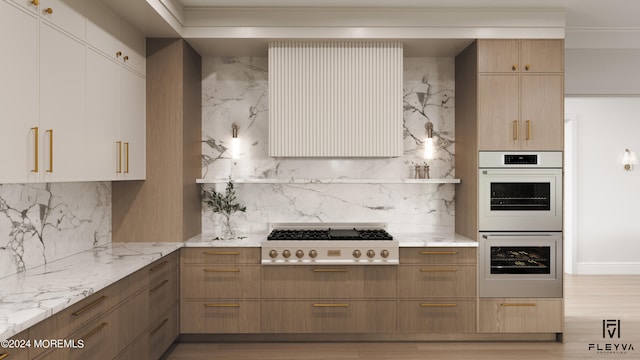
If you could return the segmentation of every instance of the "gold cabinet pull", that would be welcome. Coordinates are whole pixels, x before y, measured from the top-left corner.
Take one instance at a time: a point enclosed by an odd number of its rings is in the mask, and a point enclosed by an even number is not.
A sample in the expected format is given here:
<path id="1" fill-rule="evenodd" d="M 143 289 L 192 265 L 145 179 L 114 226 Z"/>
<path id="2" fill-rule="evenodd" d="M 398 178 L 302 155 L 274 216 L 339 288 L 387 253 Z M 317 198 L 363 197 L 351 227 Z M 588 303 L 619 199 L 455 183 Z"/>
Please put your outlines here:
<path id="1" fill-rule="evenodd" d="M 530 140 L 531 138 L 531 122 L 530 120 L 526 120 L 526 132 L 527 130 L 526 136 L 526 140 Z"/>
<path id="2" fill-rule="evenodd" d="M 31 170 L 31 172 L 35 172 L 35 173 L 39 172 L 39 143 L 39 129 L 38 127 L 34 127 L 30 129 L 34 131 L 34 169 Z"/>
<path id="3" fill-rule="evenodd" d="M 149 292 L 152 293 L 156 291 L 169 282 L 169 280 L 167 279 L 165 279 L 158 285 L 151 289 L 150 290 Z"/>
<path id="4" fill-rule="evenodd" d="M 210 308 L 222 307 L 227 308 L 239 308 L 241 304 L 237 303 L 207 303 L 203 305 L 205 306 L 203 307 Z"/>
<path id="5" fill-rule="evenodd" d="M 117 51 L 116 53 L 116 57 L 119 58 L 121 55 L 122 57 L 122 52 L 121 51 Z"/>
<path id="6" fill-rule="evenodd" d="M 241 253 L 238 251 L 206 251 L 202 253 L 206 255 L 238 255 Z"/>
<path id="7" fill-rule="evenodd" d="M 47 8 L 43 11 L 48 14 L 52 14 L 53 13 L 53 9 L 51 8 Z"/>
<path id="8" fill-rule="evenodd" d="M 515 120 L 513 122 L 513 140 L 518 140 L 518 122 L 519 121 Z"/>
<path id="9" fill-rule="evenodd" d="M 420 254 L 423 255 L 454 255 L 458 253 L 455 251 L 421 251 Z"/>
<path id="10" fill-rule="evenodd" d="M 151 268 L 149 271 L 152 272 L 156 271 L 160 269 L 166 265 L 169 262 L 165 260 L 159 264 Z"/>
<path id="11" fill-rule="evenodd" d="M 500 305 L 503 307 L 534 307 L 538 305 L 534 303 L 533 303 L 501 303 Z"/>
<path id="12" fill-rule="evenodd" d="M 49 168 L 47 171 L 47 172 L 52 173 L 53 171 L 53 130 L 51 129 L 45 131 L 49 134 Z"/>
<path id="13" fill-rule="evenodd" d="M 38 6 L 39 4 L 39 0 L 31 0 L 31 4 L 35 5 L 33 6 Z"/>
<path id="14" fill-rule="evenodd" d="M 117 166 L 116 173 L 122 173 L 122 144 L 121 140 L 116 142 L 117 146 L 117 157 L 118 161 L 117 162 Z"/>
<path id="15" fill-rule="evenodd" d="M 229 273 L 233 272 L 237 273 L 241 272 L 239 268 L 220 268 L 218 269 L 204 269 L 204 272 L 211 273 Z"/>
<path id="16" fill-rule="evenodd" d="M 344 307 L 348 307 L 350 305 L 346 303 L 315 303 L 311 305 L 314 307 L 323 308 Z"/>
<path id="17" fill-rule="evenodd" d="M 168 320 L 166 317 L 155 329 L 150 332 L 151 337 L 152 336 L 156 334 L 168 321 Z"/>
<path id="18" fill-rule="evenodd" d="M 129 173 L 129 143 L 127 142 L 124 143 L 125 151 L 125 158 L 126 162 L 125 169 L 124 173 Z"/>
<path id="19" fill-rule="evenodd" d="M 85 312 L 89 310 L 98 305 L 108 298 L 108 297 L 104 295 L 102 296 L 90 304 L 71 314 L 74 316 L 79 316 Z"/>
<path id="20" fill-rule="evenodd" d="M 129 60 L 129 58 L 126 54 L 123 58 L 123 59 L 125 62 Z"/>
<path id="21" fill-rule="evenodd" d="M 348 272 L 348 269 L 346 268 L 315 268 L 311 270 L 314 272 L 322 273 L 335 272 Z"/>
<path id="22" fill-rule="evenodd" d="M 109 324 L 107 322 L 103 322 L 95 328 L 83 336 L 82 336 L 79 338 L 85 341 L 87 340 L 96 334 Z"/>
<path id="23" fill-rule="evenodd" d="M 525 66 L 525 70 L 528 71 L 530 70 L 531 66 L 530 64 L 526 64 Z"/>
<path id="24" fill-rule="evenodd" d="M 458 304 L 450 303 L 422 303 L 421 302 L 420 307 L 456 307 L 457 305 Z"/>
<path id="25" fill-rule="evenodd" d="M 456 272 L 457 270 L 458 269 L 442 268 L 422 268 L 421 267 L 420 272 Z"/>
<path id="26" fill-rule="evenodd" d="M 517 69 L 517 64 L 513 64 L 512 67 L 512 71 L 516 71 Z"/>
<path id="27" fill-rule="evenodd" d="M 4 359 L 8 357 L 9 357 L 10 354 L 8 353 L 2 353 L 4 354 L 0 354 L 0 360 Z"/>

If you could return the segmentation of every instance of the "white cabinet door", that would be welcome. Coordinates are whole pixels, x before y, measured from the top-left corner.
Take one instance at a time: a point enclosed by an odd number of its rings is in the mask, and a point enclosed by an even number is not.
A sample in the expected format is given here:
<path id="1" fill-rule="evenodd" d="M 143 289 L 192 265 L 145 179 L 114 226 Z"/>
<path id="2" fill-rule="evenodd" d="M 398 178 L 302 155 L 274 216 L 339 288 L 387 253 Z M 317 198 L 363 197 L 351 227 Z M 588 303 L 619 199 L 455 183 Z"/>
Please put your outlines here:
<path id="1" fill-rule="evenodd" d="M 87 19 L 86 40 L 88 44 L 102 52 L 107 56 L 116 60 L 121 61 L 123 50 L 122 42 L 120 40 L 120 25 L 121 21 L 119 16 L 109 8 L 100 0 L 87 0 Z"/>
<path id="2" fill-rule="evenodd" d="M 125 65 L 140 74 L 145 75 L 146 57 L 146 44 L 144 36 L 140 34 L 137 30 L 127 23 L 123 21 L 121 23 L 121 37 L 123 49 L 123 55 L 122 59 Z"/>
<path id="3" fill-rule="evenodd" d="M 93 141 L 86 136 L 85 123 L 86 106 L 85 85 L 85 45 L 71 38 L 45 23 L 41 23 L 40 30 L 40 126 L 42 165 L 45 176 L 44 181 L 79 181 L 84 178 L 85 158 L 84 154 L 86 141 Z"/>
<path id="4" fill-rule="evenodd" d="M 12 2 L 18 4 L 22 6 L 30 12 L 37 13 L 38 9 L 39 9 L 38 5 L 34 4 L 35 0 L 12 0 Z"/>
<path id="5" fill-rule="evenodd" d="M 85 38 L 85 28 L 86 19 L 85 14 L 86 0 L 40 0 L 39 10 L 42 18 L 52 23 L 84 41 Z"/>
<path id="6" fill-rule="evenodd" d="M 30 129 L 38 126 L 37 61 L 37 18 L 18 8 L 0 1 L 0 42 L 3 54 L 0 58 L 0 78 L 2 82 L 0 89 L 0 183 L 21 182 L 35 181 L 38 175 L 30 171 L 36 167 L 35 132 Z"/>
<path id="7" fill-rule="evenodd" d="M 145 179 L 146 175 L 146 83 L 145 78 L 138 75 L 123 67 L 120 72 L 120 108 L 121 112 L 120 137 L 123 143 L 122 154 L 124 179 L 133 180 L 140 180 Z"/>
<path id="8" fill-rule="evenodd" d="M 88 158 L 85 168 L 84 180 L 100 181 L 116 179 L 116 173 L 118 164 L 116 143 L 119 139 L 120 109 L 119 105 L 120 97 L 120 66 L 117 62 L 88 47 L 86 51 L 87 57 L 87 89 L 86 93 L 87 99 L 86 125 L 88 142 L 85 154 Z"/>

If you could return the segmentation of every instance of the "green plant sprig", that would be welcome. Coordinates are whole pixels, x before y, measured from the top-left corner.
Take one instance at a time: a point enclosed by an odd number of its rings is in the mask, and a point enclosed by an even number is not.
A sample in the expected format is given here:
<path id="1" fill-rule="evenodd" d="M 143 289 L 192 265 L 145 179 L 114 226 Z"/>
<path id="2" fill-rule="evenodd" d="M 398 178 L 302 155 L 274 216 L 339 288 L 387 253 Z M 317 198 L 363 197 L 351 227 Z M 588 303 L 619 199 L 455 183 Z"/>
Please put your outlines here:
<path id="1" fill-rule="evenodd" d="M 204 189 L 202 191 L 202 196 L 203 202 L 209 206 L 214 213 L 220 213 L 227 217 L 236 212 L 246 212 L 246 207 L 238 203 L 233 183 L 230 178 L 226 185 L 226 189 L 224 193 L 215 191 L 215 189 L 208 190 Z"/>

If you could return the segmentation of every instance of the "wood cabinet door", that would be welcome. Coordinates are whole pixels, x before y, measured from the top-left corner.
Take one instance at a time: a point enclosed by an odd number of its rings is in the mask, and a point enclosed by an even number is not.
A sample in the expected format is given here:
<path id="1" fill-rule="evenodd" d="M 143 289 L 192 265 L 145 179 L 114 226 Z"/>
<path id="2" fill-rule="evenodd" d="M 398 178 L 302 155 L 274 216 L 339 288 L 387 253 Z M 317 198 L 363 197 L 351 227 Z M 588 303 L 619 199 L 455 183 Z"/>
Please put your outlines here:
<path id="1" fill-rule="evenodd" d="M 89 160 L 85 155 L 85 149 L 87 140 L 85 124 L 86 115 L 85 58 L 85 45 L 43 22 L 40 27 L 40 148 L 42 173 L 45 174 L 45 181 L 82 181 L 86 173 L 85 164 Z"/>
<path id="2" fill-rule="evenodd" d="M 0 163 L 2 167 L 0 174 L 0 183 L 10 183 L 36 181 L 38 174 L 30 172 L 36 168 L 36 159 L 38 155 L 35 150 L 37 140 L 33 128 L 39 125 L 38 113 L 37 74 L 38 59 L 37 55 L 38 25 L 37 19 L 23 10 L 4 2 L 0 2 L 0 42 L 3 47 L 2 67 L 0 65 L 0 78 L 4 84 L 0 87 L 0 133 L 2 137 L 0 144 Z"/>
<path id="3" fill-rule="evenodd" d="M 564 41 L 556 39 L 548 39 L 544 40 L 521 40 L 521 65 L 522 73 L 562 73 L 564 69 Z"/>
<path id="4" fill-rule="evenodd" d="M 478 71 L 481 73 L 485 72 L 494 73 L 520 73 L 519 60 L 519 40 L 510 39 L 500 40 L 486 40 L 478 40 Z"/>
<path id="5" fill-rule="evenodd" d="M 556 75 L 523 75 L 521 91 L 522 121 L 522 129 L 521 134 L 523 150 L 563 150 L 563 120 L 564 116 L 563 103 L 563 79 L 562 74 Z"/>
<path id="6" fill-rule="evenodd" d="M 494 298 L 492 299 L 481 299 L 479 302 L 479 332 L 484 333 L 528 333 L 563 332 L 563 299 L 547 299 L 539 298 L 535 299 L 521 298 Z"/>
<path id="7" fill-rule="evenodd" d="M 480 75 L 478 83 L 478 150 L 516 150 L 520 148 L 521 129 L 519 113 L 519 75 Z"/>

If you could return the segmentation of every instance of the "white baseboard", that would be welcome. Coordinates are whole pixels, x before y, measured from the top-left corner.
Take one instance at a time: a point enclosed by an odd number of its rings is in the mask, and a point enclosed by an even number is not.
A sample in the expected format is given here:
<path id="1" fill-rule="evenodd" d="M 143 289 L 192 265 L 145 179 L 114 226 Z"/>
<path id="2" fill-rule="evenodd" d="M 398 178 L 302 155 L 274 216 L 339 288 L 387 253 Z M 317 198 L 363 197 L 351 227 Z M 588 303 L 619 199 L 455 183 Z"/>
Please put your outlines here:
<path id="1" fill-rule="evenodd" d="M 576 268 L 575 274 L 586 275 L 636 275 L 640 275 L 640 262 L 578 262 Z"/>

